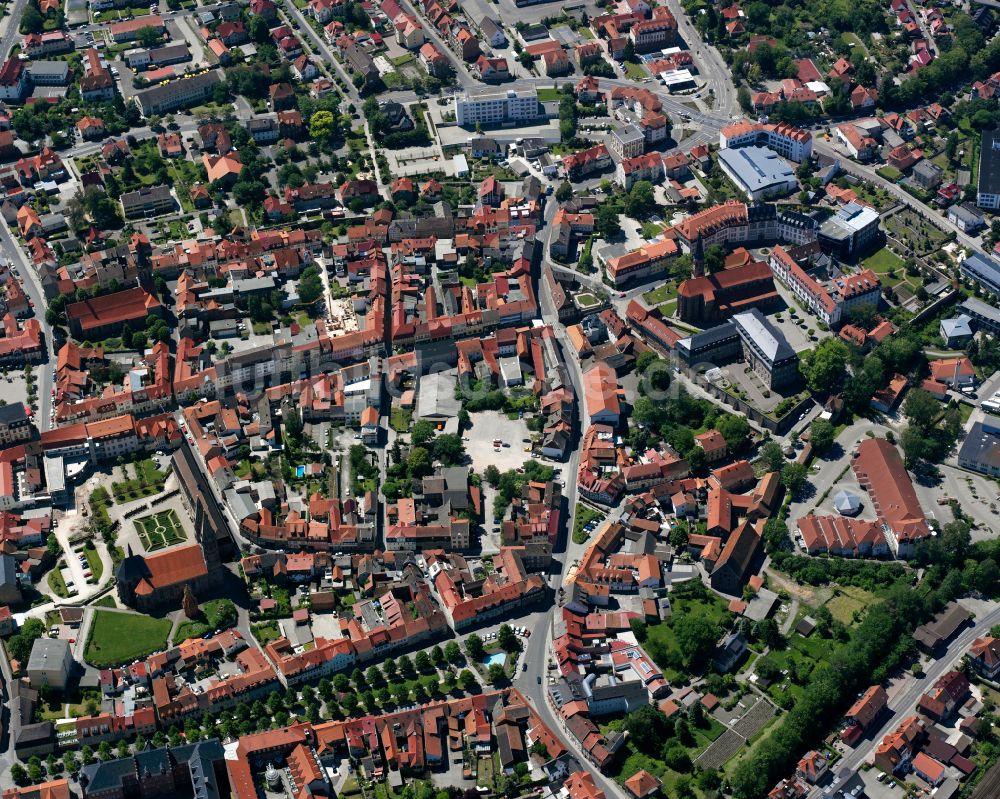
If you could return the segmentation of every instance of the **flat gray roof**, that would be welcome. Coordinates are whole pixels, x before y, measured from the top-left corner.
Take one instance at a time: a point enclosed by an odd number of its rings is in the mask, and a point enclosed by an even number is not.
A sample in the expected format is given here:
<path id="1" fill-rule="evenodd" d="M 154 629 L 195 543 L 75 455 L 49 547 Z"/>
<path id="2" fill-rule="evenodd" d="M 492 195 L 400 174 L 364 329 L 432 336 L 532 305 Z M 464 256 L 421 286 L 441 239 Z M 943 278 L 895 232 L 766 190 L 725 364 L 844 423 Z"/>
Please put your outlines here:
<path id="1" fill-rule="evenodd" d="M 729 148 L 718 151 L 718 157 L 738 178 L 750 192 L 754 192 L 764 190 L 774 185 L 783 184 L 795 179 L 795 175 L 790 165 L 776 153 L 768 148 L 756 146 L 749 146 L 736 149 Z"/>

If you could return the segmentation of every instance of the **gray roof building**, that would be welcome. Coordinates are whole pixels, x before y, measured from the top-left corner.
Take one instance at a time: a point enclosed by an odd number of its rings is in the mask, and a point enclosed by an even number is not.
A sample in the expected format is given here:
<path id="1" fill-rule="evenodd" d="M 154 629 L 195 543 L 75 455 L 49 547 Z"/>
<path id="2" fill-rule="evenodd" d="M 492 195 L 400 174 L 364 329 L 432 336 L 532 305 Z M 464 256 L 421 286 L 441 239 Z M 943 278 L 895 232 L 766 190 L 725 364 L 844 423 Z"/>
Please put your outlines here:
<path id="1" fill-rule="evenodd" d="M 995 295 L 1000 295 L 1000 265 L 994 260 L 981 253 L 975 252 L 960 263 L 960 272 L 962 276 L 977 283 L 984 289 Z"/>
<path id="2" fill-rule="evenodd" d="M 64 85 L 69 82 L 69 61 L 57 60 L 39 60 L 30 62 L 27 70 L 36 84 L 45 85 Z"/>
<path id="3" fill-rule="evenodd" d="M 61 639 L 40 638 L 35 641 L 32 647 L 26 671 L 32 686 L 37 688 L 47 684 L 60 690 L 65 688 L 71 669 L 73 661 L 70 651 L 69 640 Z"/>
<path id="4" fill-rule="evenodd" d="M 143 115 L 161 114 L 190 105 L 196 104 L 211 96 L 216 84 L 223 82 L 220 70 L 214 69 L 208 71 L 178 79 L 136 92 L 134 99 Z"/>
<path id="5" fill-rule="evenodd" d="M 727 148 L 719 151 L 717 156 L 722 169 L 750 199 L 756 200 L 789 193 L 797 188 L 798 184 L 795 174 L 789 163 L 771 149 L 758 146 L 749 146 L 736 149 Z"/>
<path id="6" fill-rule="evenodd" d="M 747 312 L 734 315 L 733 319 L 738 331 L 745 342 L 749 342 L 756 352 L 772 364 L 776 364 L 787 359 L 796 357 L 795 353 L 780 332 L 769 323 L 760 311 L 755 308 Z"/>

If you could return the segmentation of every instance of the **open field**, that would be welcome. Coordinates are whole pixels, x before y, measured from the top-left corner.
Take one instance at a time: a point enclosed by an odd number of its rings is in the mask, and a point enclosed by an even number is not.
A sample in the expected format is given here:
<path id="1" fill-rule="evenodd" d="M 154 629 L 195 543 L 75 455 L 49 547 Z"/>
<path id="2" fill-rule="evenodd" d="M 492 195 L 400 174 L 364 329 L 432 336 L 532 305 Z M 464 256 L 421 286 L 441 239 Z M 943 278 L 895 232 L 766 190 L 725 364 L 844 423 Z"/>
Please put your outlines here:
<path id="1" fill-rule="evenodd" d="M 835 620 L 850 626 L 853 622 L 853 614 L 872 604 L 875 600 L 875 596 L 869 592 L 857 587 L 837 587 L 832 597 L 825 603 Z"/>
<path id="2" fill-rule="evenodd" d="M 87 642 L 85 658 L 88 663 L 97 667 L 117 665 L 129 662 L 165 648 L 171 625 L 169 619 L 151 617 L 137 614 L 97 611 L 94 615 L 91 631 Z"/>

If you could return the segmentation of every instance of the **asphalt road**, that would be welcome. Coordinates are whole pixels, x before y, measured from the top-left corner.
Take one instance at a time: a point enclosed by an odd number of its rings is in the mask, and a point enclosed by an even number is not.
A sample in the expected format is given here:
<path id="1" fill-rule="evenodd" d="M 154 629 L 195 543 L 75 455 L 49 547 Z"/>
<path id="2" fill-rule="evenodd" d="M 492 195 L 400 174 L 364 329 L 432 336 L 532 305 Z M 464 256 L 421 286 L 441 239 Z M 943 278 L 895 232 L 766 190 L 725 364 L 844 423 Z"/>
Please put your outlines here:
<path id="1" fill-rule="evenodd" d="M 0 36 L 0 52 L 2 52 L 2 61 L 6 61 L 8 55 L 13 47 L 20 39 L 20 35 L 18 30 L 22 14 L 27 4 L 27 0 L 15 0 L 12 6 L 7 9 L 7 23 L 6 28 L 2 36 Z"/>

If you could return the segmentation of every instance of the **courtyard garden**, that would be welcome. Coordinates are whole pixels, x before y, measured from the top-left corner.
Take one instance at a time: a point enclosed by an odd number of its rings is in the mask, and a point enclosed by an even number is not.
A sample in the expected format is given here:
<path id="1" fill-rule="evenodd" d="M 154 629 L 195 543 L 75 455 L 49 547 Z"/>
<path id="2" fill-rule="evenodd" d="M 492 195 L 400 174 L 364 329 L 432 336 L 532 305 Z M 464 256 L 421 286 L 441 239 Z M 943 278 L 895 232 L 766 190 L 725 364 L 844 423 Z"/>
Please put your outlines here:
<path id="1" fill-rule="evenodd" d="M 153 514 L 136 519 L 134 523 L 141 542 L 146 552 L 150 552 L 186 541 L 186 534 L 177 513 L 172 509 L 167 509 Z"/>

